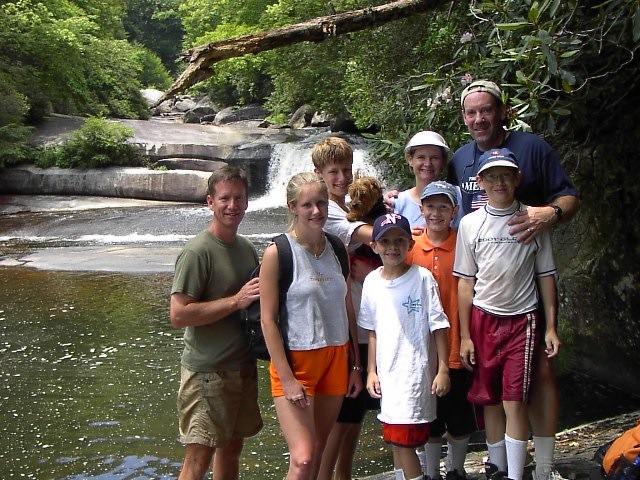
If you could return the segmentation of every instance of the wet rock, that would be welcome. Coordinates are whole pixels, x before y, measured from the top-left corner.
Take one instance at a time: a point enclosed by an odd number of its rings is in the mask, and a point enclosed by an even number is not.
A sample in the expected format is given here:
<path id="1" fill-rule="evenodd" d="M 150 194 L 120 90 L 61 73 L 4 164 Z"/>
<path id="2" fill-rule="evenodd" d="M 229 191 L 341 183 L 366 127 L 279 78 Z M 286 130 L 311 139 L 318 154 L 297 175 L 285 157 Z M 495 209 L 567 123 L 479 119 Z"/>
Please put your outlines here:
<path id="1" fill-rule="evenodd" d="M 227 164 L 226 162 L 207 160 L 192 158 L 168 158 L 159 160 L 155 164 L 156 167 L 165 167 L 171 170 L 195 170 L 211 172 Z"/>
<path id="2" fill-rule="evenodd" d="M 214 121 L 214 125 L 222 125 L 250 120 L 264 120 L 268 115 L 267 109 L 259 105 L 250 105 L 245 107 L 228 107 L 217 113 Z"/>
<path id="3" fill-rule="evenodd" d="M 33 166 L 21 166 L 3 170 L 0 176 L 0 192 L 11 193 L 41 195 L 80 195 L 133 198 L 138 199 L 195 202 L 201 202 L 206 196 L 210 172 L 206 172 L 190 170 L 166 171 L 151 170 L 143 168 L 130 168 L 112 167 L 101 169 L 63 169 L 55 167 L 44 169 Z"/>

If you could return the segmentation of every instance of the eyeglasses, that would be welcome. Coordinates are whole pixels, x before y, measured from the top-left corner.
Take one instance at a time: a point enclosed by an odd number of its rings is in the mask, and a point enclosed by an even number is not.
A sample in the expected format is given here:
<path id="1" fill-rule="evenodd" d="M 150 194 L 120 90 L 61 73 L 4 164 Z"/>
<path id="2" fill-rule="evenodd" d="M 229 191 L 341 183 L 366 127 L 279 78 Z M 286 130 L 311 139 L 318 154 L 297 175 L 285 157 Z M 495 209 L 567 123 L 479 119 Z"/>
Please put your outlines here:
<path id="1" fill-rule="evenodd" d="M 487 174 L 481 175 L 483 179 L 491 183 L 495 183 L 499 181 L 504 182 L 509 182 L 514 180 L 517 174 L 510 172 L 506 173 L 496 174 Z"/>

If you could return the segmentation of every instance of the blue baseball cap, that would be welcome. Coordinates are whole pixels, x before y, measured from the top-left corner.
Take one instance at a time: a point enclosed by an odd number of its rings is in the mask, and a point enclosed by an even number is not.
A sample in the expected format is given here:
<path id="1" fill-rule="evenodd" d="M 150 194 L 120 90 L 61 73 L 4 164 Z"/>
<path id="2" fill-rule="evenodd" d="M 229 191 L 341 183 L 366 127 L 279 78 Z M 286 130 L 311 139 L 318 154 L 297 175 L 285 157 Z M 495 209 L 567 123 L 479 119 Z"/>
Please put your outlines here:
<path id="1" fill-rule="evenodd" d="M 496 149 L 489 150 L 483 153 L 478 160 L 479 164 L 478 175 L 489 168 L 499 166 L 510 167 L 519 170 L 518 162 L 513 152 L 506 148 Z"/>
<path id="2" fill-rule="evenodd" d="M 372 237 L 375 242 L 389 230 L 394 228 L 399 229 L 411 239 L 412 237 L 411 227 L 407 218 L 401 215 L 394 213 L 389 213 L 378 217 L 374 222 Z"/>
<path id="3" fill-rule="evenodd" d="M 449 183 L 444 181 L 435 181 L 428 184 L 423 190 L 420 199 L 421 201 L 429 197 L 437 195 L 444 195 L 448 197 L 454 207 L 457 206 L 457 193 L 455 187 Z"/>

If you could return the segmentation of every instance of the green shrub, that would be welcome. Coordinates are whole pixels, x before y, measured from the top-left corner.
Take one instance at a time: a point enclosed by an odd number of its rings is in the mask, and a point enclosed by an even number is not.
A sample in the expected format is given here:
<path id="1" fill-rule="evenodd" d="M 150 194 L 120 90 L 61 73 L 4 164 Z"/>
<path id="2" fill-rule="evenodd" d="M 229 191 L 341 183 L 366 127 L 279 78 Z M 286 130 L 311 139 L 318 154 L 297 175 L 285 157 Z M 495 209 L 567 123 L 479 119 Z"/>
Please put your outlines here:
<path id="1" fill-rule="evenodd" d="M 48 168 L 52 167 L 57 166 L 61 151 L 61 147 L 54 147 L 46 146 L 44 147 L 40 147 L 35 150 L 33 158 L 33 161 L 37 167 L 42 168 Z"/>
<path id="2" fill-rule="evenodd" d="M 0 127 L 0 168 L 10 165 L 21 163 L 28 159 L 32 148 L 26 142 L 27 137 L 32 129 L 28 127 L 16 124 L 9 124 Z"/>
<path id="3" fill-rule="evenodd" d="M 58 152 L 54 154 L 56 160 L 55 165 L 62 168 L 96 168 L 120 165 L 125 166 L 142 165 L 142 160 L 135 146 L 126 141 L 134 134 L 134 130 L 116 122 L 109 121 L 103 118 L 93 117 L 87 120 L 82 128 L 73 133 L 71 137 L 60 146 Z"/>

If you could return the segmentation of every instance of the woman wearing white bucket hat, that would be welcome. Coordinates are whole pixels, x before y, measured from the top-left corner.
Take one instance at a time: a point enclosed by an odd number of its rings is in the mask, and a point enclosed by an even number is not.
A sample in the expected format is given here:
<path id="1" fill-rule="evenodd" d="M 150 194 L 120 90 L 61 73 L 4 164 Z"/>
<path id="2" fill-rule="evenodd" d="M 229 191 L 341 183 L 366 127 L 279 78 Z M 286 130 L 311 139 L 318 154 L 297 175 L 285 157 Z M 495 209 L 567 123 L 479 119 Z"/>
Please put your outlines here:
<path id="1" fill-rule="evenodd" d="M 421 211 L 421 204 L 420 197 L 425 186 L 434 181 L 439 180 L 448 158 L 449 148 L 446 142 L 440 134 L 432 131 L 420 131 L 411 138 L 405 148 L 405 158 L 415 177 L 415 186 L 398 193 L 397 197 L 392 199 L 394 212 L 408 218 L 412 227 L 425 228 L 425 221 Z M 459 218 L 453 220 L 454 228 L 458 225 Z M 458 190 L 458 200 L 460 200 L 460 194 Z"/>

